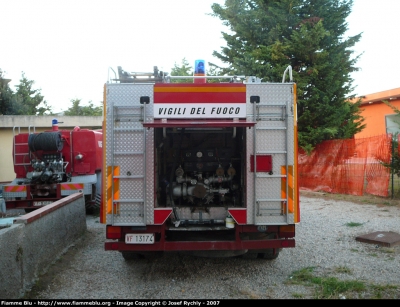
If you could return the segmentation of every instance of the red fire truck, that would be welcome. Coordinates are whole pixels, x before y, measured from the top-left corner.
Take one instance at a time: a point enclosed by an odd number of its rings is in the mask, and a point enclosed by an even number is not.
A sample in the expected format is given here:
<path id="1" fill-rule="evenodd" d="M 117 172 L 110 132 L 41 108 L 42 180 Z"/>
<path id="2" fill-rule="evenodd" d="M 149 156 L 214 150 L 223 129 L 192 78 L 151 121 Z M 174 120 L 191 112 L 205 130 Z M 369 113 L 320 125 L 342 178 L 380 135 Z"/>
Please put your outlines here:
<path id="1" fill-rule="evenodd" d="M 76 127 L 70 130 L 64 129 L 59 130 L 59 123 L 57 119 L 52 119 L 52 130 L 37 132 L 30 126 L 30 131 L 22 133 L 20 127 L 14 127 L 13 146 L 13 161 L 16 177 L 11 183 L 3 185 L 2 192 L 7 209 L 24 209 L 27 213 L 69 195 L 79 192 L 84 193 L 86 209 L 91 210 L 100 207 L 101 194 L 102 147 L 102 130 L 92 130 Z"/>
<path id="2" fill-rule="evenodd" d="M 228 76 L 219 77 L 194 74 L 192 83 L 175 83 L 188 76 L 169 76 L 156 68 L 150 73 L 128 73 L 119 67 L 119 76 L 104 85 L 103 146 L 104 151 L 103 180 L 103 198 L 101 206 L 101 222 L 106 224 L 105 250 L 121 252 L 125 259 L 139 258 L 171 251 L 185 252 L 196 256 L 217 257 L 241 256 L 248 258 L 275 259 L 283 248 L 295 248 L 295 226 L 300 220 L 297 161 L 296 85 L 292 80 L 290 65 L 283 74 L 283 82 L 265 83 L 255 76 Z M 290 80 L 285 82 L 287 72 Z"/>

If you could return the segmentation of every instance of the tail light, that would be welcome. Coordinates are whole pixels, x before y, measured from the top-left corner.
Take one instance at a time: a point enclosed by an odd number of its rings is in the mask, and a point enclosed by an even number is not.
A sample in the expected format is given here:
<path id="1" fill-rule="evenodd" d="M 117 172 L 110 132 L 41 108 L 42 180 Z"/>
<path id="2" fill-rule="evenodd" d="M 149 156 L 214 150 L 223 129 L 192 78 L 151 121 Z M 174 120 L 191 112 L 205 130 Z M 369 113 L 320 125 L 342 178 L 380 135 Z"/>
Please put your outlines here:
<path id="1" fill-rule="evenodd" d="M 284 238 L 288 238 L 295 237 L 295 225 L 287 225 L 283 226 L 280 226 L 279 229 L 279 237 Z"/>
<path id="2" fill-rule="evenodd" d="M 117 226 L 113 226 L 107 225 L 106 230 L 106 238 L 109 239 L 120 239 L 121 237 L 121 227 Z"/>

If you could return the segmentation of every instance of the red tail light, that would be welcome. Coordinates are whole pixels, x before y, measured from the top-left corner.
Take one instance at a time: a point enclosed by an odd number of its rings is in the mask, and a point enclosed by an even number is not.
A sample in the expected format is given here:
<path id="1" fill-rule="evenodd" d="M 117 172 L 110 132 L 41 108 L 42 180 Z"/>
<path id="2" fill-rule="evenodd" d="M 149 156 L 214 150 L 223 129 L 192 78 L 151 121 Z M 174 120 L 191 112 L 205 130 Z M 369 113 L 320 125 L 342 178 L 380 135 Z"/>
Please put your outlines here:
<path id="1" fill-rule="evenodd" d="M 106 230 L 106 238 L 109 239 L 120 239 L 121 237 L 121 227 L 115 226 L 113 226 L 107 225 Z"/>
<path id="2" fill-rule="evenodd" d="M 287 225 L 283 226 L 280 226 L 279 229 L 279 237 L 284 238 L 291 238 L 295 236 L 295 225 Z"/>

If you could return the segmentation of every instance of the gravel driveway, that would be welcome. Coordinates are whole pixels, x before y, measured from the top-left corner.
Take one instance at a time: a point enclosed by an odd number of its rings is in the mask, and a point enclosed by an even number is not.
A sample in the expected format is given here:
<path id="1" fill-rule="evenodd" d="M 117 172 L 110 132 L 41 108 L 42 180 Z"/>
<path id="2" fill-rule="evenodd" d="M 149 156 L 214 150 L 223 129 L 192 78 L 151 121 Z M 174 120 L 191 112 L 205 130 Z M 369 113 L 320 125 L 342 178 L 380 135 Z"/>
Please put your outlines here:
<path id="1" fill-rule="evenodd" d="M 320 298 L 319 287 L 302 282 L 294 282 L 296 272 L 309 268 L 313 268 L 312 274 L 318 277 L 344 281 L 358 281 L 370 286 L 368 290 L 352 293 L 339 294 L 338 298 L 400 298 L 400 246 L 386 247 L 356 241 L 357 236 L 379 231 L 391 231 L 400 234 L 400 208 L 395 206 L 363 205 L 348 202 L 301 196 L 301 221 L 296 229 L 296 247 L 282 250 L 278 258 L 274 260 L 232 258 L 202 258 L 176 253 L 167 253 L 161 258 L 125 261 L 120 253 L 115 251 L 104 251 L 105 225 L 99 223 L 99 217 L 87 216 L 88 231 L 85 236 L 73 246 L 55 263 L 45 275 L 41 276 L 37 286 L 26 297 L 37 299 L 267 299 Z"/>

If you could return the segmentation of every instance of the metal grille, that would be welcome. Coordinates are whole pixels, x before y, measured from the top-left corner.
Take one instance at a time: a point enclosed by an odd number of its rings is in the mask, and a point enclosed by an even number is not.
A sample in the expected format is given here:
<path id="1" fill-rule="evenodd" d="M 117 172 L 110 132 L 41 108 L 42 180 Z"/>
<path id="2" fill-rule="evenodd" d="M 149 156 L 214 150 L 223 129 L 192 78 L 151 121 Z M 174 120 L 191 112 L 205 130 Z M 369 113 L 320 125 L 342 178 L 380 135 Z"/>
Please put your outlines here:
<path id="1" fill-rule="evenodd" d="M 264 172 L 251 172 L 248 169 L 247 184 L 248 188 L 247 199 L 247 205 L 248 211 L 247 222 L 257 224 L 276 224 L 289 223 L 293 221 L 293 214 L 287 214 L 288 194 L 288 176 L 282 173 L 282 167 L 288 169 L 288 165 L 294 165 L 294 132 L 293 128 L 294 124 L 294 101 L 293 84 L 251 84 L 247 85 L 247 101 L 250 101 L 252 96 L 259 97 L 259 102 L 249 103 L 247 106 L 247 116 L 257 122 L 255 128 L 247 131 L 247 159 L 250 160 L 252 155 L 271 155 L 272 159 L 272 171 L 268 173 Z M 286 193 L 286 197 L 282 199 L 282 190 L 284 189 Z M 286 182 L 285 186 L 282 182 Z"/>
<path id="2" fill-rule="evenodd" d="M 117 208 L 113 215 L 107 215 L 107 222 L 116 225 L 128 224 L 133 225 L 145 225 L 154 221 L 153 213 L 154 205 L 153 195 L 154 185 L 154 174 L 146 171 L 153 165 L 154 159 L 152 133 L 143 128 L 143 122 L 152 120 L 153 112 L 153 84 L 107 84 L 107 106 L 106 131 L 112 131 L 106 134 L 106 166 L 119 167 L 119 174 L 107 176 L 106 185 L 112 187 L 105 198 L 113 197 L 113 202 Z M 150 96 L 150 104 L 141 104 L 139 99 L 143 96 Z M 119 195 L 115 200 L 114 195 Z M 118 185 L 114 184 L 118 180 Z M 107 182 L 111 179 L 111 183 Z"/>

